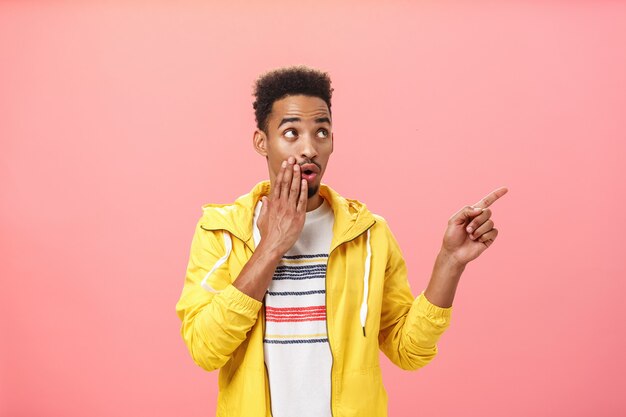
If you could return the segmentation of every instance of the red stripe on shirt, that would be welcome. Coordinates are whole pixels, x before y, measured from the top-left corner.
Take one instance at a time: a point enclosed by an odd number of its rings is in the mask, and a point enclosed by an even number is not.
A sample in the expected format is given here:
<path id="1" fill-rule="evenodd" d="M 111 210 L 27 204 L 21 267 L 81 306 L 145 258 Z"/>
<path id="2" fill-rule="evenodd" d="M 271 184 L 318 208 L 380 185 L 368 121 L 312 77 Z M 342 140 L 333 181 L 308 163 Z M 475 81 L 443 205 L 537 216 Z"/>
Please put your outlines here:
<path id="1" fill-rule="evenodd" d="M 326 320 L 326 316 L 313 316 L 315 317 L 299 318 L 284 318 L 266 317 L 266 321 L 271 322 L 296 322 L 317 321 L 321 321 Z"/>

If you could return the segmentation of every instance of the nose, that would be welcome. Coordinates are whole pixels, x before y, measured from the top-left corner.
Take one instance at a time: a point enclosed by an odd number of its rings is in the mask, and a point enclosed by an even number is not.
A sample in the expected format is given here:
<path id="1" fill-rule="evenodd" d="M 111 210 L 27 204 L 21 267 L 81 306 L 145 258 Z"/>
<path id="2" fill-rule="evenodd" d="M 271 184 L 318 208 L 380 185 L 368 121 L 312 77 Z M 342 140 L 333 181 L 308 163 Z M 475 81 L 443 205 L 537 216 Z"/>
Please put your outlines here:
<path id="1" fill-rule="evenodd" d="M 314 139 L 309 134 L 305 134 L 302 138 L 301 142 L 300 156 L 308 159 L 312 159 L 318 155 L 316 148 Z"/>

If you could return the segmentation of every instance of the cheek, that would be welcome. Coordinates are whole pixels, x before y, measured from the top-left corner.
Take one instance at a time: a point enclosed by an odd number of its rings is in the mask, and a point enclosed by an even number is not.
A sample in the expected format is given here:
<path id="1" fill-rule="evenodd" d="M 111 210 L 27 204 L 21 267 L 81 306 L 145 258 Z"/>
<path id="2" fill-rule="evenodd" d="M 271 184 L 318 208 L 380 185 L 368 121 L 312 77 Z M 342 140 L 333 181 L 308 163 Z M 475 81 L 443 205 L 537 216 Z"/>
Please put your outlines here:
<path id="1" fill-rule="evenodd" d="M 268 152 L 270 163 L 275 170 L 276 174 L 280 170 L 282 161 L 287 160 L 291 156 L 297 157 L 297 150 L 292 146 L 286 143 L 273 144 L 274 145 Z"/>
<path id="2" fill-rule="evenodd" d="M 275 177 L 277 176 L 279 172 L 281 167 L 280 165 L 280 161 L 272 161 L 270 170 L 271 168 L 272 173 Z"/>
<path id="3" fill-rule="evenodd" d="M 282 161 L 287 159 L 289 155 L 284 155 L 280 153 L 276 153 L 268 154 L 269 159 L 268 163 L 271 171 L 275 179 L 276 176 L 277 177 L 281 169 L 281 167 Z"/>
<path id="4" fill-rule="evenodd" d="M 279 138 L 272 138 L 269 142 L 267 149 L 268 155 L 271 161 L 275 163 L 280 166 L 281 161 L 287 158 L 294 153 L 292 146 Z"/>

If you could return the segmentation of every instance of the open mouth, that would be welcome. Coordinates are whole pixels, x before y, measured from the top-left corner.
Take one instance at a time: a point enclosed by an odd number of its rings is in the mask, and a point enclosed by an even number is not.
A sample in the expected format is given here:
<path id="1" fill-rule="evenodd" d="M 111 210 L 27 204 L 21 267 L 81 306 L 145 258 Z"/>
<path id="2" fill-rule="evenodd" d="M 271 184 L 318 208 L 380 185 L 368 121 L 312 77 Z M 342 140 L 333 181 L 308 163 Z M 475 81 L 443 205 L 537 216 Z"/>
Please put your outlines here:
<path id="1" fill-rule="evenodd" d="M 317 173 L 311 170 L 307 170 L 302 172 L 302 178 L 308 181 L 312 181 L 316 178 L 317 174 Z"/>
<path id="2" fill-rule="evenodd" d="M 312 181 L 319 175 L 320 169 L 316 164 L 310 163 L 304 163 L 306 164 L 302 164 L 301 169 L 302 169 L 301 174 L 302 178 L 305 179 L 310 182 Z"/>

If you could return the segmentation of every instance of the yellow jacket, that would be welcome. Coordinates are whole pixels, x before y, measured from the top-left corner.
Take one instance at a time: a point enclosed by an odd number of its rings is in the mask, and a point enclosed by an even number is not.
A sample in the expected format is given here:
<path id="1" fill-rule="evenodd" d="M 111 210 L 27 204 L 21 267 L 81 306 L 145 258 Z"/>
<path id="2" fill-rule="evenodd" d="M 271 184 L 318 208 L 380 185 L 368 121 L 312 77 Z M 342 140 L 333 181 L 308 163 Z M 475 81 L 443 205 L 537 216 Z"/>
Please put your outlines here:
<path id="1" fill-rule="evenodd" d="M 327 265 L 326 299 L 328 338 L 333 360 L 331 376 L 331 406 L 333 417 L 362 416 L 387 417 L 387 395 L 382 383 L 378 351 L 379 347 L 392 362 L 403 369 L 415 370 L 428 364 L 437 354 L 437 341 L 450 324 L 452 307 L 443 308 L 430 303 L 422 293 L 414 299 L 409 286 L 405 262 L 397 242 L 384 218 L 369 211 L 363 203 L 343 197 L 322 182 L 319 194 L 331 204 L 335 217 L 332 241 Z M 208 372 L 219 368 L 217 416 L 266 417 L 271 415 L 269 386 L 264 359 L 263 341 L 265 321 L 262 303 L 241 292 L 232 284 L 254 251 L 252 224 L 255 204 L 261 196 L 270 194 L 270 182 L 266 180 L 255 185 L 251 192 L 241 196 L 232 204 L 205 204 L 192 241 L 185 282 L 176 310 L 182 322 L 181 333 L 194 361 Z"/>

